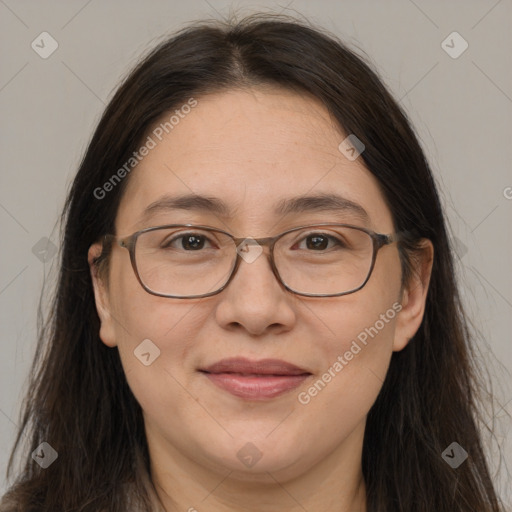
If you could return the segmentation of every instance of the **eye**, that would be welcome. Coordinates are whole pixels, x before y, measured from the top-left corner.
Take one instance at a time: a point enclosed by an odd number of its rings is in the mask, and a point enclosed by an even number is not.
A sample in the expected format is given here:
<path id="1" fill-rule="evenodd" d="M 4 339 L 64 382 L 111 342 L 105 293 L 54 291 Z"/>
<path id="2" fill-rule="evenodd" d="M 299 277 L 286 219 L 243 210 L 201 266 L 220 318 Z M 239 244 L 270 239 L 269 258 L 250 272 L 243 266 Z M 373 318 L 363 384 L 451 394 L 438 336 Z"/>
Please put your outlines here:
<path id="1" fill-rule="evenodd" d="M 303 238 L 300 242 L 306 241 L 306 245 L 307 249 L 318 250 L 325 250 L 334 246 L 344 247 L 345 245 L 343 241 L 333 236 L 330 236 L 324 233 L 311 233 Z M 332 245 L 328 246 L 330 241 L 332 241 Z M 304 248 L 303 246 L 298 248 Z"/>
<path id="2" fill-rule="evenodd" d="M 210 243 L 209 239 L 204 234 L 189 232 L 191 233 L 185 233 L 163 242 L 160 247 L 163 249 L 173 248 L 171 249 L 183 249 L 187 251 L 198 251 L 204 248 L 205 243 Z"/>

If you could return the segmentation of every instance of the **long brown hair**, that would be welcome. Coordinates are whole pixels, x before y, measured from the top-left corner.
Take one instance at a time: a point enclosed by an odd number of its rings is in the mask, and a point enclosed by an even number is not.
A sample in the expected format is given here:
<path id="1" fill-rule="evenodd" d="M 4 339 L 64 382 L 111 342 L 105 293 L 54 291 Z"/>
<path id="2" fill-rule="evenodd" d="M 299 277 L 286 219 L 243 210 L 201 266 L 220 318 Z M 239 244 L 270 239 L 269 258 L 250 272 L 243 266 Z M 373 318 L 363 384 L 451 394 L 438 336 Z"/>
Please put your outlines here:
<path id="1" fill-rule="evenodd" d="M 367 418 L 362 458 L 369 512 L 497 512 L 501 509 L 489 474 L 477 422 L 479 381 L 475 369 L 471 334 L 457 291 L 452 250 L 433 174 L 407 117 L 369 65 L 335 37 L 304 22 L 273 15 L 258 15 L 231 22 L 203 22 L 187 27 L 149 52 L 124 81 L 107 107 L 93 135 L 70 190 L 63 215 L 64 230 L 58 283 L 50 315 L 42 328 L 17 440 L 9 464 L 10 472 L 24 436 L 30 440 L 22 468 L 4 500 L 2 510 L 33 511 L 126 512 L 136 503 L 144 510 L 150 510 L 144 479 L 149 467 L 142 412 L 127 383 L 117 351 L 101 343 L 87 255 L 89 246 L 114 230 L 115 217 L 128 176 L 100 200 L 95 192 L 130 158 L 157 119 L 193 97 L 237 87 L 275 85 L 315 96 L 322 102 L 346 134 L 355 133 L 366 148 L 361 158 L 380 184 L 398 231 L 410 234 L 399 246 L 404 282 L 409 278 L 417 241 L 424 236 L 434 243 L 435 257 L 424 317 L 419 330 L 404 350 L 394 353 L 383 387 Z M 41 442 L 48 442 L 59 454 L 57 462 L 42 470 L 29 456 Z M 470 456 L 457 470 L 448 465 L 440 454 L 455 440 Z"/>

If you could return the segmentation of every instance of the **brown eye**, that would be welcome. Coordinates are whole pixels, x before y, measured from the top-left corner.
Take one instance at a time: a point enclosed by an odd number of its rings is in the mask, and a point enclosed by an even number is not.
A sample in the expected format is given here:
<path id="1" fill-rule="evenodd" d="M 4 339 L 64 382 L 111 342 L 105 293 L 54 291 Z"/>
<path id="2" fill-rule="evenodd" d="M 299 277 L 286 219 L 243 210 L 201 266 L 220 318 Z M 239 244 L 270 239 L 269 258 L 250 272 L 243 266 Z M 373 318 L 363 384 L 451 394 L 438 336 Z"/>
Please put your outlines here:
<path id="1" fill-rule="evenodd" d="M 318 251 L 322 251 L 333 247 L 338 245 L 339 246 L 343 245 L 341 240 L 340 240 L 335 237 L 331 236 L 321 233 L 315 233 L 307 236 L 302 239 L 301 242 L 306 241 L 306 245 L 304 246 L 309 250 Z M 299 249 L 304 248 L 304 247 L 299 247 Z"/>
<path id="2" fill-rule="evenodd" d="M 165 249 L 169 248 L 188 251 L 198 251 L 204 248 L 205 243 L 210 243 L 208 238 L 204 235 L 196 233 L 185 233 L 168 240 L 161 244 L 161 248 Z"/>

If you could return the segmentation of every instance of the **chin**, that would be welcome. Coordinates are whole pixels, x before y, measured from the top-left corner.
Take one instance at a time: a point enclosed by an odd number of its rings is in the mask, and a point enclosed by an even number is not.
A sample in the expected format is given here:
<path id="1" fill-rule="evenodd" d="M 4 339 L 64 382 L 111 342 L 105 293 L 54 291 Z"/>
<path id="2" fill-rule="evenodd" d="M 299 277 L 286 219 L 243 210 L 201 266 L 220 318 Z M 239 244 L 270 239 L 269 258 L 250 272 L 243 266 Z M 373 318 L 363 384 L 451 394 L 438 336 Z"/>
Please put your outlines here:
<path id="1" fill-rule="evenodd" d="M 257 439 L 250 441 L 251 437 L 245 437 L 241 440 L 237 438 L 223 448 L 222 452 L 211 453 L 207 455 L 218 470 L 219 466 L 231 472 L 230 477 L 242 481 L 259 481 L 263 483 L 276 482 L 267 474 L 270 473 L 281 481 L 289 480 L 297 476 L 301 473 L 300 467 L 308 457 L 299 450 L 307 445 L 303 440 L 296 443 L 287 443 L 278 436 L 274 437 L 270 436 L 266 439 L 260 434 Z M 262 437 L 264 440 L 259 441 Z"/>

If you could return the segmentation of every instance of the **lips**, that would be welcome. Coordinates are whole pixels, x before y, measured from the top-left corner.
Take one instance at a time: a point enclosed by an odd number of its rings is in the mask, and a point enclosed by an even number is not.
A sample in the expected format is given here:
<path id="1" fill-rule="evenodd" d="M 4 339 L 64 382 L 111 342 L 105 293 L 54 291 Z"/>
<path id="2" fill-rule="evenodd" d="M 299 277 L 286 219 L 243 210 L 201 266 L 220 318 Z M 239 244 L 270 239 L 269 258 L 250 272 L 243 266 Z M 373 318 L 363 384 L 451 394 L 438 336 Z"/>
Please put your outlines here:
<path id="1" fill-rule="evenodd" d="M 211 383 L 235 396 L 249 400 L 264 400 L 276 397 L 299 386 L 312 374 L 304 369 L 285 361 L 274 359 L 266 359 L 254 361 L 244 358 L 231 358 L 222 360 L 199 371 L 203 373 Z"/>
<path id="2" fill-rule="evenodd" d="M 276 359 L 265 359 L 257 361 L 252 361 L 245 358 L 229 358 L 217 362 L 201 371 L 213 374 L 226 373 L 233 373 L 245 375 L 264 375 L 287 376 L 294 376 L 298 375 L 309 374 L 308 371 L 285 361 Z"/>

